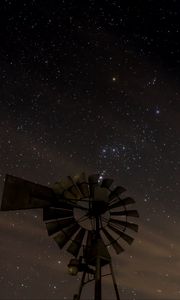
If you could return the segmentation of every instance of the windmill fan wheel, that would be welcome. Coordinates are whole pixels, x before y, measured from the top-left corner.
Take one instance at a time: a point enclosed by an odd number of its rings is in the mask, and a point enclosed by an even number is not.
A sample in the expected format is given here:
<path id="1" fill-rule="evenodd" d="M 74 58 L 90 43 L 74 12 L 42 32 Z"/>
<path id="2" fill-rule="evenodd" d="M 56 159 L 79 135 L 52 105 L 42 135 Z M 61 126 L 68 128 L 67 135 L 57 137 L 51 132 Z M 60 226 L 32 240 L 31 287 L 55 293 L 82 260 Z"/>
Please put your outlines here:
<path id="1" fill-rule="evenodd" d="M 93 243 L 98 221 L 99 231 L 99 238 L 105 247 L 112 248 L 118 254 L 124 251 L 124 244 L 126 243 L 131 244 L 134 239 L 131 235 L 132 232 L 138 232 L 138 225 L 128 219 L 140 217 L 137 210 L 126 208 L 136 203 L 133 199 L 129 197 L 122 198 L 122 194 L 127 190 L 120 186 L 113 187 L 113 179 L 108 178 L 100 179 L 100 176 L 96 174 L 87 177 L 85 173 L 82 173 L 73 177 L 69 176 L 67 178 L 56 183 L 53 188 L 55 199 L 50 207 L 47 208 L 43 208 L 43 219 L 45 222 L 48 234 L 53 237 L 56 242 L 61 249 L 65 247 L 67 251 L 75 257 L 79 256 L 83 250 Z"/>

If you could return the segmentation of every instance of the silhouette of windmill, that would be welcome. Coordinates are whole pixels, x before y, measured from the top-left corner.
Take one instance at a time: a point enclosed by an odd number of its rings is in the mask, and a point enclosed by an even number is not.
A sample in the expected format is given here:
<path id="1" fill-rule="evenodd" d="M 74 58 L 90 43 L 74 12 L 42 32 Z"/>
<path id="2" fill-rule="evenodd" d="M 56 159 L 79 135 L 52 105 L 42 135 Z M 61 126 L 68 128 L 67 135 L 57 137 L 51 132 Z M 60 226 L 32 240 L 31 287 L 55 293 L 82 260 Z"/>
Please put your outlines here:
<path id="1" fill-rule="evenodd" d="M 109 252 L 109 248 L 113 248 L 117 255 L 125 250 L 119 242 L 121 240 L 131 244 L 134 239 L 125 231 L 138 231 L 138 225 L 128 221 L 129 217 L 139 217 L 137 210 L 127 209 L 126 205 L 133 205 L 135 202 L 131 197 L 121 198 L 121 194 L 126 191 L 122 186 L 113 187 L 113 179 L 107 178 L 101 179 L 97 174 L 86 177 L 86 173 L 82 173 L 73 177 L 69 176 L 65 179 L 58 182 L 51 188 L 27 181 L 10 175 L 6 175 L 2 201 L 1 210 L 5 211 L 10 210 L 30 209 L 43 208 L 43 217 L 48 233 L 56 242 L 61 249 L 67 246 L 67 251 L 73 256 L 68 265 L 68 270 L 71 275 L 77 275 L 78 272 L 82 272 L 82 276 L 78 294 L 74 295 L 74 300 L 80 300 L 82 290 L 85 284 L 94 280 L 95 284 L 95 289 L 94 300 L 102 300 L 101 285 L 102 277 L 111 274 L 117 300 L 121 299 L 120 298 L 113 270 L 111 257 Z M 109 274 L 102 274 L 103 266 L 109 266 L 110 270 Z"/>

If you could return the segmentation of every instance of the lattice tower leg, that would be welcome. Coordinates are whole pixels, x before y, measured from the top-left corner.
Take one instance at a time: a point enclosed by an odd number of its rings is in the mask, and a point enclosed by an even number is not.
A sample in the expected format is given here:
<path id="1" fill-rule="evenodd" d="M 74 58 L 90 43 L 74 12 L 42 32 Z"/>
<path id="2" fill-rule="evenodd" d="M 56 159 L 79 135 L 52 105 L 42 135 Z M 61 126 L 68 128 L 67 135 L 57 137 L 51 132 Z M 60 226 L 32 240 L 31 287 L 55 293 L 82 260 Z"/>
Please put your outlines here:
<path id="1" fill-rule="evenodd" d="M 87 271 L 84 271 L 82 276 L 81 281 L 79 288 L 78 294 L 74 295 L 73 300 L 80 300 L 81 295 L 85 280 L 86 272 Z"/>
<path id="2" fill-rule="evenodd" d="M 118 289 L 115 277 L 112 265 L 111 261 L 109 264 L 111 272 L 113 283 L 116 295 L 117 300 L 120 300 L 120 298 Z"/>

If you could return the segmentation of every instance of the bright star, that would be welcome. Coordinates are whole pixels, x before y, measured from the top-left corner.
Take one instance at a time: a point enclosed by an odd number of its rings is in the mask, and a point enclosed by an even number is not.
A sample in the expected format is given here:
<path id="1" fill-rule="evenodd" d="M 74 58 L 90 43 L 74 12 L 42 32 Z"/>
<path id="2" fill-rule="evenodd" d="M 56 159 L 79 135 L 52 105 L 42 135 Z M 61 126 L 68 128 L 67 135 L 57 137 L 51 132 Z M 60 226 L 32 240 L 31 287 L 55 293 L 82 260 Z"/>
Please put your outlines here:
<path id="1" fill-rule="evenodd" d="M 156 109 L 156 114 L 160 114 L 160 110 L 158 109 Z"/>

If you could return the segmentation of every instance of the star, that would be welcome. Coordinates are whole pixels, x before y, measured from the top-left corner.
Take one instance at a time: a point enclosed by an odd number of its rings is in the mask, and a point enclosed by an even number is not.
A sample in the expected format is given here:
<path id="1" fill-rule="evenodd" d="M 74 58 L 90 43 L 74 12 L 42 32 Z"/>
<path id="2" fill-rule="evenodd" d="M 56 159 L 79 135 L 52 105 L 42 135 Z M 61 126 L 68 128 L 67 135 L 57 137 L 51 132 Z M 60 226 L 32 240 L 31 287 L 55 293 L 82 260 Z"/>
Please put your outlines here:
<path id="1" fill-rule="evenodd" d="M 157 108 L 155 112 L 157 116 L 158 115 L 160 114 L 160 109 Z"/>

